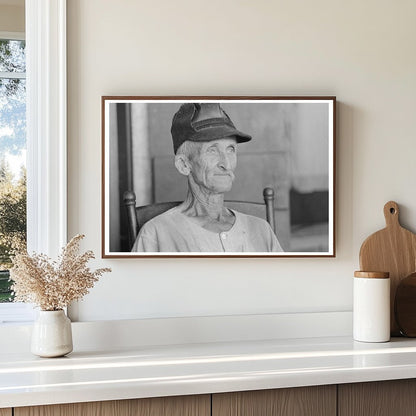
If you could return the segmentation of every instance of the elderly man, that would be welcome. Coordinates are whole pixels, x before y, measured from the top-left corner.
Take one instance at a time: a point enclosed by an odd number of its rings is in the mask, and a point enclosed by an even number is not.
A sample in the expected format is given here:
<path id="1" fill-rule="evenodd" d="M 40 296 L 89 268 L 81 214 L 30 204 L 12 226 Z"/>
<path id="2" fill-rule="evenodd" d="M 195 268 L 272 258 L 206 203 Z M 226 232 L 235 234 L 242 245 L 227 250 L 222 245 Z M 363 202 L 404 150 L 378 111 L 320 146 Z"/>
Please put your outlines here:
<path id="1" fill-rule="evenodd" d="M 132 249 L 135 252 L 279 252 L 283 250 L 269 224 L 262 219 L 229 209 L 224 206 L 224 193 L 231 190 L 237 161 L 237 144 L 252 140 L 250 136 L 237 130 L 228 116 L 218 103 L 187 103 L 182 105 L 173 118 L 171 131 L 173 140 L 176 169 L 188 178 L 188 193 L 184 202 L 147 222 L 141 229 Z"/>

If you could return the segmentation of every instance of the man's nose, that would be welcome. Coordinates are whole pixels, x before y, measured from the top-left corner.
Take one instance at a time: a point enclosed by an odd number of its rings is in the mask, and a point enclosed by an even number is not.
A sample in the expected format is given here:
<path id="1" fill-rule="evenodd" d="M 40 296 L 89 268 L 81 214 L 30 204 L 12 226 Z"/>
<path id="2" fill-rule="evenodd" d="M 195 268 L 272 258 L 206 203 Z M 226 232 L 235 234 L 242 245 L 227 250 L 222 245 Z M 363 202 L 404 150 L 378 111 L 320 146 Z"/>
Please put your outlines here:
<path id="1" fill-rule="evenodd" d="M 220 155 L 219 166 L 225 170 L 229 170 L 231 167 L 231 163 L 230 158 L 227 153 L 223 152 L 221 152 Z"/>

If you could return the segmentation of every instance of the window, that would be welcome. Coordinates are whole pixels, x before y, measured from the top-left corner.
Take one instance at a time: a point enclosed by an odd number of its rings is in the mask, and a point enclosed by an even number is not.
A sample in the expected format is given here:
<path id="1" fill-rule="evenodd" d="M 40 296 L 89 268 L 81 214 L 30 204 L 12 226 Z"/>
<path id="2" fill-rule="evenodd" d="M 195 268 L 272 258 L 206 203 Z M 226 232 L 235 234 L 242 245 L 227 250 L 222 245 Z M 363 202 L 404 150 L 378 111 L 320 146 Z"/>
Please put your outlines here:
<path id="1" fill-rule="evenodd" d="M 0 38 L 0 303 L 10 302 L 12 298 L 8 270 L 11 265 L 11 255 L 14 249 L 26 246 L 26 67 L 25 42 L 20 35 L 16 35 L 11 39 Z"/>
<path id="2" fill-rule="evenodd" d="M 42 252 L 54 258 L 66 242 L 66 74 L 66 0 L 56 0 L 52 2 L 33 0 L 25 0 L 27 85 L 26 92 L 27 118 L 27 158 L 27 246 L 29 251 Z M 31 305 L 8 303 L 0 303 L 0 323 L 11 323 L 31 320 L 34 315 Z"/>

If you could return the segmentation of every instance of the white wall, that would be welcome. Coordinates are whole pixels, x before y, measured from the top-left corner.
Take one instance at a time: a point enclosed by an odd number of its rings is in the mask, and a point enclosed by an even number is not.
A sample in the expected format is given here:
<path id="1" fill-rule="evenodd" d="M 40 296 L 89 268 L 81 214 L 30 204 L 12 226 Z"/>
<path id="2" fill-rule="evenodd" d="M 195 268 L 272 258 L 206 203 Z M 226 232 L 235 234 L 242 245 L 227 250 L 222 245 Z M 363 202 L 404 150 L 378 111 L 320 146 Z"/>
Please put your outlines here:
<path id="1" fill-rule="evenodd" d="M 400 203 L 402 224 L 416 230 L 415 162 L 416 141 L 416 50 L 414 46 L 416 5 L 415 1 L 355 0 L 348 2 L 333 0 L 274 0 L 185 0 L 148 2 L 133 0 L 69 0 L 68 4 L 69 182 L 69 237 L 79 232 L 86 233 L 84 248 L 93 249 L 98 259 L 93 266 L 111 266 L 114 272 L 103 277 L 93 290 L 72 312 L 73 317 L 83 321 L 90 320 L 177 316 L 352 310 L 352 272 L 358 268 L 358 253 L 361 242 L 369 234 L 384 226 L 383 204 L 392 199 Z M 336 208 L 337 255 L 335 259 L 137 259 L 100 260 L 101 234 L 101 127 L 100 99 L 101 95 L 247 95 L 336 95 L 338 99 Z"/>

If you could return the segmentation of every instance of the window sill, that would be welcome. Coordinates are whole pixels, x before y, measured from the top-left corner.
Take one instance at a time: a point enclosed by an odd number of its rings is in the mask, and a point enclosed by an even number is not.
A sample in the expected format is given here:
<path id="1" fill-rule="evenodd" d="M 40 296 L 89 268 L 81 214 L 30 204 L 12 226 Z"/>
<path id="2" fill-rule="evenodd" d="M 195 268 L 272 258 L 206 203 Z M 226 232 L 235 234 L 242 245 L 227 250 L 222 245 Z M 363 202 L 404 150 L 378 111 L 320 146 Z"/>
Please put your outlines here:
<path id="1" fill-rule="evenodd" d="M 20 325 L 32 323 L 35 318 L 35 312 L 31 304 L 19 303 L 0 303 L 0 325 Z"/>

